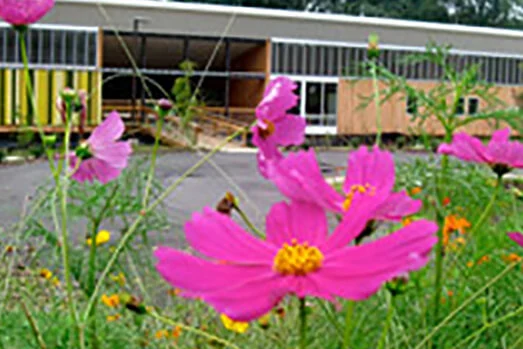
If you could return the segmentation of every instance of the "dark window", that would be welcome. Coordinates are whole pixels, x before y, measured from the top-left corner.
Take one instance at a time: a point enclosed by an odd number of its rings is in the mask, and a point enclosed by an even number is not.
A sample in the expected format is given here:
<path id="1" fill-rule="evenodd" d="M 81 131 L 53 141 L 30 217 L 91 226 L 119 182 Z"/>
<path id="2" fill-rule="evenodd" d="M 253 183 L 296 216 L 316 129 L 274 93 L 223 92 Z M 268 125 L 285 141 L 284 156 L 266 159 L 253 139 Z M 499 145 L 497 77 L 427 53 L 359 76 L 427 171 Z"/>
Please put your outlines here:
<path id="1" fill-rule="evenodd" d="M 468 100 L 468 114 L 470 115 L 474 115 L 478 113 L 479 111 L 479 99 L 475 97 L 470 97 Z"/>
<path id="2" fill-rule="evenodd" d="M 322 84 L 320 83 L 306 83 L 306 111 L 305 109 L 308 125 L 321 125 L 322 104 L 321 106 Z"/>
<path id="3" fill-rule="evenodd" d="M 460 98 L 457 103 L 456 108 L 456 115 L 463 115 L 465 112 L 465 100 L 464 98 Z"/>

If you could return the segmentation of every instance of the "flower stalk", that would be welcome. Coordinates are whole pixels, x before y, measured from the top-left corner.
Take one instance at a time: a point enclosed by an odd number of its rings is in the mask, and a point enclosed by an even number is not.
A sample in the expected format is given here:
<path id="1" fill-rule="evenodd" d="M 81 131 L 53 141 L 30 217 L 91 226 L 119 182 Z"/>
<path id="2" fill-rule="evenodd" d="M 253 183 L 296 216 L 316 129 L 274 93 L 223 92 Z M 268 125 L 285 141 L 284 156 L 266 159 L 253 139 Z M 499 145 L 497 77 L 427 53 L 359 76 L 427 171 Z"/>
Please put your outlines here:
<path id="1" fill-rule="evenodd" d="M 299 304 L 300 334 L 300 341 L 299 348 L 302 349 L 306 349 L 307 345 L 307 316 L 306 301 L 305 297 L 299 299 Z"/>

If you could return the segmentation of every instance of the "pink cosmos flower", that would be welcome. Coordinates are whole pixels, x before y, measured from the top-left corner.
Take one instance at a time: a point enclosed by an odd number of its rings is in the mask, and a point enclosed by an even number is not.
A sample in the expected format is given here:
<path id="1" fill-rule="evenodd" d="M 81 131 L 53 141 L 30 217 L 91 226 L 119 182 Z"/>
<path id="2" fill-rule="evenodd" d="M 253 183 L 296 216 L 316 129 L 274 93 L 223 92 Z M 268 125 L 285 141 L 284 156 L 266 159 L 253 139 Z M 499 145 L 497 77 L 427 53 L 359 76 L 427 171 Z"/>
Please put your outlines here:
<path id="1" fill-rule="evenodd" d="M 299 152 L 291 154 L 267 170 L 268 176 L 284 195 L 295 201 L 301 201 L 313 203 L 333 212 L 344 213 L 353 204 L 363 204 L 376 207 L 374 220 L 399 221 L 404 217 L 418 212 L 422 205 L 422 201 L 411 199 L 405 191 L 399 192 L 392 192 L 395 180 L 395 169 L 392 154 L 376 147 L 370 151 L 363 146 L 349 156 L 347 173 L 343 187 L 344 195 L 339 194 L 325 181 L 313 150 Z"/>
<path id="2" fill-rule="evenodd" d="M 265 175 L 266 161 L 275 161 L 281 159 L 281 153 L 279 153 L 278 146 L 298 145 L 304 142 L 306 122 L 304 118 L 298 115 L 289 114 L 286 112 L 297 104 L 298 98 L 293 92 L 297 86 L 293 81 L 285 77 L 278 77 L 270 82 L 266 89 L 262 100 L 259 104 L 256 109 L 257 124 L 252 128 L 253 136 L 253 144 L 259 148 L 261 155 L 258 156 L 261 174 Z"/>
<path id="3" fill-rule="evenodd" d="M 442 154 L 451 155 L 468 162 L 485 163 L 491 166 L 496 173 L 502 174 L 506 173 L 513 168 L 523 168 L 523 144 L 519 142 L 509 140 L 511 131 L 509 127 L 495 132 L 487 145 L 483 144 L 480 139 L 471 136 L 465 133 L 456 133 L 451 144 L 444 144 L 440 145 L 438 152 Z"/>
<path id="4" fill-rule="evenodd" d="M 123 169 L 128 165 L 128 158 L 132 152 L 131 144 L 126 141 L 117 141 L 122 135 L 125 129 L 124 123 L 117 112 L 112 112 L 93 132 L 86 142 L 77 149 L 75 154 L 70 154 L 70 165 L 74 170 L 77 166 L 78 160 L 82 159 L 81 163 L 71 177 L 79 182 L 87 181 L 92 182 L 96 179 L 104 184 L 118 177 Z"/>
<path id="5" fill-rule="evenodd" d="M 512 240 L 518 244 L 523 247 L 523 234 L 518 232 L 514 232 L 512 233 L 508 233 L 509 238 L 513 239 Z"/>
<path id="6" fill-rule="evenodd" d="M 38 21 L 54 7 L 55 0 L 0 0 L 0 17 L 10 24 L 17 26 L 29 25 Z"/>
<path id="7" fill-rule="evenodd" d="M 311 296 L 333 301 L 337 297 L 354 300 L 363 300 L 377 292 L 383 283 L 406 272 L 422 268 L 428 261 L 428 254 L 438 239 L 434 236 L 438 226 L 432 222 L 420 220 L 389 235 L 372 242 L 357 246 L 348 245 L 362 230 L 371 216 L 363 207 L 351 206 L 351 219 L 344 220 L 329 237 L 326 213 L 318 206 L 300 202 L 275 204 L 267 216 L 265 240 L 257 239 L 245 231 L 229 217 L 207 208 L 201 213 L 196 213 L 185 226 L 186 237 L 190 245 L 202 258 L 167 247 L 156 248 L 155 255 L 158 260 L 156 267 L 159 272 L 172 286 L 182 289 L 187 297 L 198 297 L 210 304 L 218 311 L 237 321 L 250 321 L 267 313 L 287 295 L 291 294 L 301 298 Z"/>

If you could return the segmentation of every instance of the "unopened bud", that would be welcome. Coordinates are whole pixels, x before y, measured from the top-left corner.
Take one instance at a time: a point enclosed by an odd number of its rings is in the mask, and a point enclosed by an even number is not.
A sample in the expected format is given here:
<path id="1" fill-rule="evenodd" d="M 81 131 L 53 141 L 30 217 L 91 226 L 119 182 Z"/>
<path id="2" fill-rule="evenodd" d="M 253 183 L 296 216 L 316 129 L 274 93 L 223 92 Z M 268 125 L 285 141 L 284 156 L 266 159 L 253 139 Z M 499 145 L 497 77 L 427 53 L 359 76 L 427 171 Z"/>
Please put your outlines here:
<path id="1" fill-rule="evenodd" d="M 237 207 L 238 207 L 238 201 L 231 192 L 227 192 L 221 201 L 217 204 L 216 209 L 219 212 L 228 215 L 230 215 L 232 210 Z"/>
<path id="2" fill-rule="evenodd" d="M 158 101 L 156 108 L 156 110 L 160 118 L 161 117 L 162 118 L 168 115 L 171 110 L 172 110 L 173 106 L 172 102 L 170 100 L 163 98 Z"/>
<path id="3" fill-rule="evenodd" d="M 370 34 L 368 38 L 368 44 L 367 57 L 372 60 L 378 58 L 379 56 L 379 36 L 376 34 Z"/>

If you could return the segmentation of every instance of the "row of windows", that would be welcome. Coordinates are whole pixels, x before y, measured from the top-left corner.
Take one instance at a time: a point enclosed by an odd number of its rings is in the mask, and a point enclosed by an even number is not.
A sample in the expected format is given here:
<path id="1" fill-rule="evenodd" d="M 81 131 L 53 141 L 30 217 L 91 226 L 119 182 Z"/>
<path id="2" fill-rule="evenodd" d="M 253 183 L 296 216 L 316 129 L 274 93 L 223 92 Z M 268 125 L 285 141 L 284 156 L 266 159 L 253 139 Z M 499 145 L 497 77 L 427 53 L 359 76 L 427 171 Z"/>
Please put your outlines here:
<path id="1" fill-rule="evenodd" d="M 41 66 L 45 65 L 56 66 L 96 66 L 97 54 L 97 33 L 92 31 L 54 30 L 37 28 L 29 30 L 25 35 L 25 39 L 27 44 L 27 52 L 29 63 L 34 66 Z M 6 65 L 13 64 L 22 64 L 22 59 L 20 49 L 19 33 L 9 27 L 0 27 L 0 64 Z"/>
<path id="2" fill-rule="evenodd" d="M 459 116 L 467 114 L 468 115 L 474 115 L 478 114 L 480 102 L 479 98 L 475 97 L 470 97 L 466 98 L 460 98 L 456 106 L 456 115 Z M 407 114 L 412 115 L 417 114 L 419 105 L 418 106 L 418 101 L 415 96 L 408 96 L 406 103 L 406 110 Z"/>
<path id="3" fill-rule="evenodd" d="M 360 76 L 364 75 L 362 64 L 367 58 L 367 49 L 363 47 L 351 47 L 317 46 L 301 44 L 274 43 L 272 53 L 272 73 L 281 74 L 327 76 Z M 479 65 L 479 77 L 487 81 L 503 84 L 516 84 L 523 83 L 523 59 L 515 58 L 466 55 L 451 55 L 448 62 L 459 72 L 475 64 Z M 443 73 L 441 67 L 432 62 L 406 63 L 406 57 L 416 53 L 416 51 L 381 50 L 380 63 L 393 73 L 408 79 L 429 80 L 440 79 Z"/>

